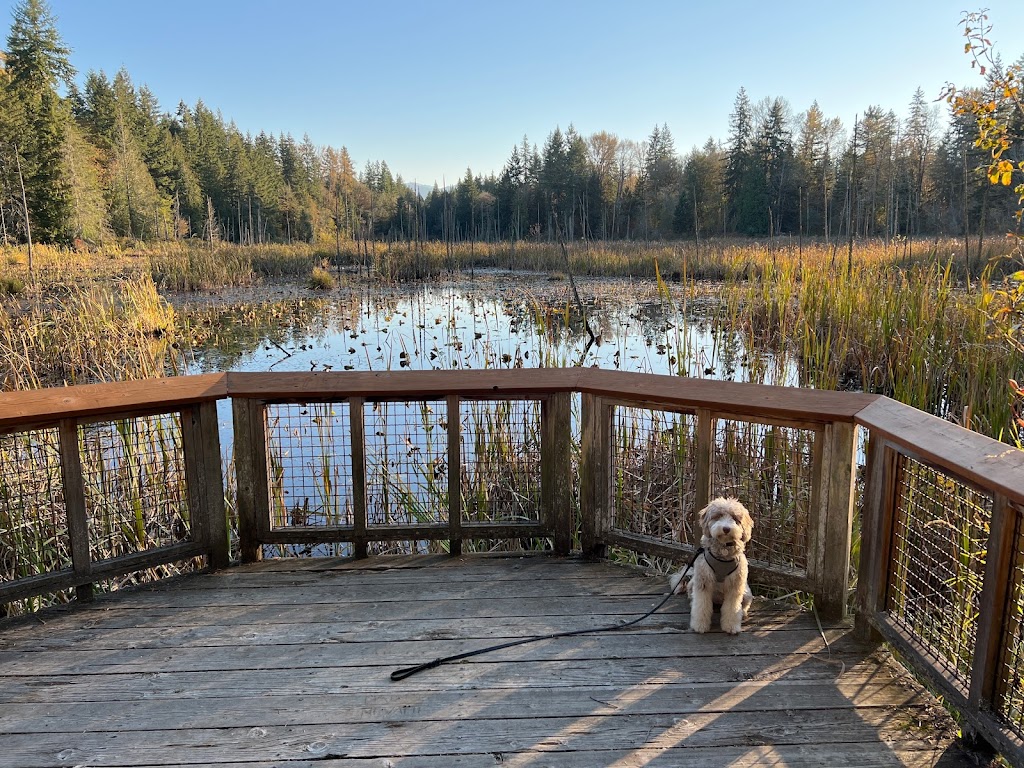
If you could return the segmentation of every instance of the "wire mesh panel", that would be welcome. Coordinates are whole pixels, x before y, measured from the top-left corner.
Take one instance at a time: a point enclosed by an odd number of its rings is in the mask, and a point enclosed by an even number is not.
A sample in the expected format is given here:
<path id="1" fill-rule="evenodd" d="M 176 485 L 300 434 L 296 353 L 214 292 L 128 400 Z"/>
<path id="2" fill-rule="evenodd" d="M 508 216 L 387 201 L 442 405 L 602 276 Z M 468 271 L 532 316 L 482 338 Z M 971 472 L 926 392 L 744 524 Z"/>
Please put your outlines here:
<path id="1" fill-rule="evenodd" d="M 500 401 L 464 401 L 460 404 L 462 520 L 466 522 L 523 523 L 539 521 L 541 501 L 541 402 L 536 400 L 504 400 Z"/>
<path id="2" fill-rule="evenodd" d="M 188 504 L 179 415 L 164 414 L 79 426 L 79 436 L 92 560 L 99 561 L 190 540 L 191 521 Z"/>
<path id="3" fill-rule="evenodd" d="M 352 525 L 354 521 L 350 410 L 347 402 L 321 402 L 305 404 L 268 404 L 266 408 L 271 526 L 276 529 L 295 527 Z"/>
<path id="4" fill-rule="evenodd" d="M 364 404 L 367 520 L 368 526 L 407 525 L 445 523 L 448 519 L 447 407 L 444 401 L 413 401 L 368 403 Z"/>
<path id="5" fill-rule="evenodd" d="M 72 567 L 59 452 L 59 433 L 56 427 L 0 435 L 0 583 L 66 569 Z"/>
<path id="6" fill-rule="evenodd" d="M 690 414 L 616 405 L 613 409 L 611 446 L 613 522 L 616 528 L 633 533 L 669 541 L 690 541 L 694 526 L 696 417 Z"/>
<path id="7" fill-rule="evenodd" d="M 1024 526 L 1022 522 L 1024 511 L 1018 507 L 1011 507 L 1014 518 L 1013 549 L 1014 557 L 1010 578 L 1010 589 L 1006 607 L 1002 643 L 1003 650 L 996 706 L 996 712 L 1018 738 L 1024 739 Z"/>
<path id="8" fill-rule="evenodd" d="M 887 605 L 891 619 L 929 648 L 938 666 L 967 688 L 976 638 L 980 596 L 984 575 L 986 550 L 992 510 L 992 498 L 940 470 L 901 455 L 897 481 Z"/>
<path id="9" fill-rule="evenodd" d="M 813 497 L 813 453 L 817 434 L 815 430 L 718 418 L 714 432 L 712 463 L 712 496 L 735 496 L 747 507 L 755 521 L 754 537 L 747 549 L 750 558 L 796 570 L 807 570 L 808 560 L 810 511 Z"/>

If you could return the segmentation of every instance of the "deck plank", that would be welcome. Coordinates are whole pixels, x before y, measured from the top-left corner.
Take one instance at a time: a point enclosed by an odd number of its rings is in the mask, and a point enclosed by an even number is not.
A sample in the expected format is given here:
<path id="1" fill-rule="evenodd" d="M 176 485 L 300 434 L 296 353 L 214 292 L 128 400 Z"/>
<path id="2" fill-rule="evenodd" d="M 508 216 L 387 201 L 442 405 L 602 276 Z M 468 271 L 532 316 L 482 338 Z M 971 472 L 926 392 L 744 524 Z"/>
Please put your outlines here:
<path id="1" fill-rule="evenodd" d="M 11 765 L 33 768 L 98 764 L 116 766 L 359 766 L 605 766 L 747 765 L 969 765 L 971 757 L 952 743 L 956 728 L 934 700 L 879 651 L 856 642 L 848 621 L 825 624 L 826 646 L 811 615 L 787 606 L 759 600 L 742 636 L 689 633 L 686 598 L 678 597 L 642 624 L 614 633 L 541 641 L 442 667 L 395 684 L 387 677 L 394 668 L 533 634 L 606 624 L 643 613 L 657 601 L 665 580 L 617 566 L 556 558 L 427 558 L 268 562 L 103 597 L 89 606 L 43 612 L 38 617 L 0 622 L 0 755 Z"/>

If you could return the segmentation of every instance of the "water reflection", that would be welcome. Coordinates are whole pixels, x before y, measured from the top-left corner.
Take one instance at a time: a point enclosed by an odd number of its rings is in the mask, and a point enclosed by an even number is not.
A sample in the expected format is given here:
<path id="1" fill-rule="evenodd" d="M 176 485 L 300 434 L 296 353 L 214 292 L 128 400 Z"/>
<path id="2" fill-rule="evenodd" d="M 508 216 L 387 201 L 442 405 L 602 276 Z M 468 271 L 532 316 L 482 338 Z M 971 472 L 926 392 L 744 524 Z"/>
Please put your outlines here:
<path id="1" fill-rule="evenodd" d="M 418 284 L 401 288 L 357 287 L 329 297 L 258 301 L 184 310 L 193 331 L 192 372 L 227 371 L 434 370 L 549 367 L 581 365 L 620 370 L 796 385 L 795 368 L 769 354 L 746 348 L 738 332 L 721 322 L 722 307 L 713 291 L 680 288 L 660 296 L 654 283 L 601 279 L 579 281 L 585 312 L 599 342 L 591 343 L 582 314 L 573 304 L 567 283 L 543 277 L 494 273 L 468 281 Z"/>

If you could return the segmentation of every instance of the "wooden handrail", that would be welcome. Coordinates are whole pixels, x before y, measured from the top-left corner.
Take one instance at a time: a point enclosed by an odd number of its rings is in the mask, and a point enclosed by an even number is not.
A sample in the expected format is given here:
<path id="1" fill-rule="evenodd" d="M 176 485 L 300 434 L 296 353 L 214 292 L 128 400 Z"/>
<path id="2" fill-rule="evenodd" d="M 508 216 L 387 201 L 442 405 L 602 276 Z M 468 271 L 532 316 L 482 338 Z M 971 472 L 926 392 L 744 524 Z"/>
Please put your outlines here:
<path id="1" fill-rule="evenodd" d="M 269 400 L 324 399 L 332 397 L 397 398 L 410 399 L 443 398 L 452 393 L 465 397 L 520 396 L 541 392 L 566 392 L 578 390 L 579 369 L 557 368 L 542 368 L 525 370 L 417 371 L 357 372 L 257 373 L 228 372 L 227 377 L 227 392 L 228 396 Z"/>
<path id="2" fill-rule="evenodd" d="M 886 397 L 882 397 L 869 404 L 856 414 L 856 423 L 869 429 L 874 438 L 884 438 L 907 453 L 944 468 L 977 485 L 1005 495 L 1012 501 L 1024 504 L 1024 451 L 971 431 Z"/>
<path id="3" fill-rule="evenodd" d="M 356 555 L 365 555 L 368 541 L 413 538 L 450 539 L 454 554 L 463 538 L 551 537 L 558 551 L 568 551 L 573 537 L 571 490 L 572 393 L 580 394 L 580 544 L 586 554 L 599 555 L 609 546 L 630 548 L 653 556 L 678 557 L 692 544 L 647 536 L 613 520 L 611 485 L 613 422 L 616 407 L 683 411 L 692 420 L 694 504 L 700 508 L 713 492 L 712 469 L 716 447 L 715 419 L 728 419 L 793 427 L 813 433 L 814 448 L 806 573 L 790 572 L 764 564 L 754 571 L 769 582 L 814 592 L 817 609 L 836 615 L 846 610 L 857 454 L 856 427 L 870 430 L 867 480 L 863 500 L 858 622 L 863 633 L 880 631 L 962 706 L 966 718 L 987 738 L 1012 752 L 1014 741 L 988 711 L 999 697 L 1000 655 L 1008 642 L 1003 610 L 1011 590 L 1020 588 L 1012 558 L 1024 517 L 1024 452 L 882 396 L 581 368 L 546 368 L 523 370 L 266 373 L 233 372 L 0 394 L 0 431 L 9 432 L 44 427 L 58 430 L 72 564 L 63 570 L 0 584 L 0 598 L 14 599 L 59 588 L 78 587 L 83 598 L 95 578 L 203 554 L 215 568 L 229 564 L 228 540 L 223 503 L 216 401 L 233 397 L 240 544 L 243 559 L 255 559 L 267 543 L 349 541 Z M 366 520 L 364 406 L 375 401 L 445 400 L 448 408 L 472 400 L 531 399 L 542 402 L 541 519 L 529 523 L 465 524 L 450 510 L 447 522 L 371 527 Z M 966 697 L 913 645 L 921 641 L 889 620 L 887 594 L 899 475 L 907 458 L 916 459 L 991 496 L 992 510 L 977 647 Z M 91 421 L 176 412 L 182 417 L 182 445 L 190 507 L 195 516 L 192 541 L 91 563 L 80 465 L 78 429 Z M 346 526 L 273 528 L 269 505 L 266 411 L 268 403 L 348 401 L 354 523 Z M 458 511 L 461 443 L 458 420 L 448 424 L 448 498 Z"/>
<path id="4" fill-rule="evenodd" d="M 659 374 L 634 373 L 588 368 L 539 368 L 460 371 L 317 372 L 301 373 L 255 373 L 227 372 L 227 396 L 274 400 L 339 397 L 366 397 L 441 398 L 454 393 L 464 397 L 519 396 L 535 393 L 576 392 L 644 401 L 682 408 L 708 408 L 724 412 L 825 423 L 835 421 L 852 422 L 859 412 L 878 399 L 878 395 L 699 379 Z"/>
<path id="5" fill-rule="evenodd" d="M 0 429 L 44 422 L 55 422 L 62 418 L 84 418 L 100 414 L 148 410 L 152 409 L 170 411 L 181 406 L 227 398 L 227 375 L 222 373 L 160 378 L 11 392 L 0 392 Z"/>
<path id="6" fill-rule="evenodd" d="M 579 391 L 595 395 L 620 398 L 625 394 L 632 399 L 691 409 L 702 408 L 728 413 L 819 422 L 852 422 L 858 412 L 877 399 L 878 395 L 713 380 L 664 375 L 589 369 L 580 369 Z"/>

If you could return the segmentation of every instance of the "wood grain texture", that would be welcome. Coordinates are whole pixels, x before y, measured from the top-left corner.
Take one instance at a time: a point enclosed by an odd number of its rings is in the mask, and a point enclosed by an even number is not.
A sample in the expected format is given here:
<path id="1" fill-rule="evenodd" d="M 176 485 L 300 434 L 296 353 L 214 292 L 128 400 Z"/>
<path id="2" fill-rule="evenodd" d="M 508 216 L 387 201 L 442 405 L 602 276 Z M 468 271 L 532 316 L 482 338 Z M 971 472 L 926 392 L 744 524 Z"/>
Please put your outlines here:
<path id="1" fill-rule="evenodd" d="M 946 469 L 951 473 L 990 491 L 1004 494 L 1011 501 L 1024 504 L 1024 452 L 921 411 L 888 398 L 879 398 L 858 413 L 857 423 L 870 429 L 873 435 L 882 435 L 903 452 Z"/>
<path id="2" fill-rule="evenodd" d="M 268 470 L 265 464 L 260 466 L 255 455 L 254 430 L 252 423 L 254 418 L 262 418 L 262 408 L 255 408 L 253 402 L 243 399 L 232 400 L 235 469 L 237 491 L 236 502 L 238 531 L 241 559 L 245 563 L 257 561 L 261 554 L 257 508 L 259 504 L 257 485 L 259 476 L 265 479 Z"/>
<path id="3" fill-rule="evenodd" d="M 791 419 L 803 422 L 852 421 L 859 412 L 877 399 L 876 395 L 689 378 L 675 376 L 602 370 L 589 368 L 580 371 L 579 390 L 609 397 L 636 400 L 688 408 L 708 408 L 723 414 L 743 414 Z"/>
<path id="4" fill-rule="evenodd" d="M 1014 765 L 1024 764 L 1024 743 L 1014 736 L 993 713 L 971 706 L 969 699 L 970 694 L 966 687 L 937 665 L 931 649 L 893 622 L 885 614 L 879 614 L 871 618 L 873 625 L 887 642 L 891 643 L 923 679 L 927 680 L 946 700 L 959 711 L 965 732 L 976 734 L 980 739 L 1008 756 Z"/>
<path id="5" fill-rule="evenodd" d="M 606 564 L 548 557 L 510 558 L 461 556 L 263 563 L 175 580 L 99 599 L 88 606 L 44 612 L 45 626 L 29 619 L 0 622 L 0 754 L 10 765 L 223 766 L 321 765 L 364 768 L 404 764 L 424 766 L 689 766 L 782 764 L 883 766 L 966 765 L 969 757 L 954 745 L 954 726 L 930 696 L 875 649 L 854 640 L 850 621 L 825 622 L 829 653 L 810 615 L 782 604 L 757 601 L 744 635 L 689 633 L 686 598 L 679 597 L 644 623 L 618 632 L 545 641 L 478 657 L 392 684 L 387 675 L 399 666 L 542 631 L 613 622 L 657 600 L 665 579 Z"/>
<path id="6" fill-rule="evenodd" d="M 542 400 L 541 486 L 542 490 L 541 520 L 553 539 L 555 553 L 568 556 L 571 548 L 574 522 L 572 512 L 572 464 L 571 393 L 555 393 Z"/>
<path id="7" fill-rule="evenodd" d="M 252 397 L 268 400 L 303 401 L 307 399 L 362 397 L 368 399 L 444 399 L 450 394 L 491 399 L 502 396 L 523 397 L 548 392 L 576 390 L 579 376 L 578 368 L 543 368 L 525 372 L 521 370 L 345 372 L 273 373 L 253 373 L 231 372 L 226 374 L 228 391 L 232 397 Z"/>
<path id="8" fill-rule="evenodd" d="M 449 395 L 446 400 L 448 481 L 448 509 L 449 551 L 452 556 L 459 556 L 462 551 L 462 486 L 461 479 L 463 462 L 461 435 L 461 413 L 460 398 L 456 395 Z"/>
<path id="9" fill-rule="evenodd" d="M 153 409 L 173 411 L 184 405 L 220 399 L 227 397 L 226 373 L 147 379 L 141 380 L 0 393 L 0 428 L 9 428 L 24 424 L 52 422 L 68 417 L 87 417 L 106 413 L 113 414 L 143 409 Z"/>
<path id="10" fill-rule="evenodd" d="M 856 425 L 838 422 L 826 425 L 817 435 L 816 440 L 821 440 L 821 472 L 815 476 L 817 505 L 815 512 L 818 524 L 811 527 L 821 534 L 812 550 L 812 559 L 817 562 L 819 569 L 816 575 L 815 604 L 824 617 L 839 618 L 846 615 L 849 592 L 852 529 L 854 513 L 854 487 L 856 467 Z"/>
<path id="11" fill-rule="evenodd" d="M 92 573 L 90 542 L 83 475 L 77 425 L 73 419 L 62 419 L 59 425 L 59 434 L 61 469 L 61 480 L 67 520 L 67 527 L 76 586 L 76 594 L 79 600 L 89 600 L 92 596 L 92 586 L 88 579 Z"/>
<path id="12" fill-rule="evenodd" d="M 365 428 L 364 399 L 357 397 L 349 398 L 349 409 L 351 433 L 350 438 L 353 505 L 353 527 L 354 555 L 359 559 L 367 556 L 367 540 L 366 536 L 367 520 L 365 439 Z"/>

